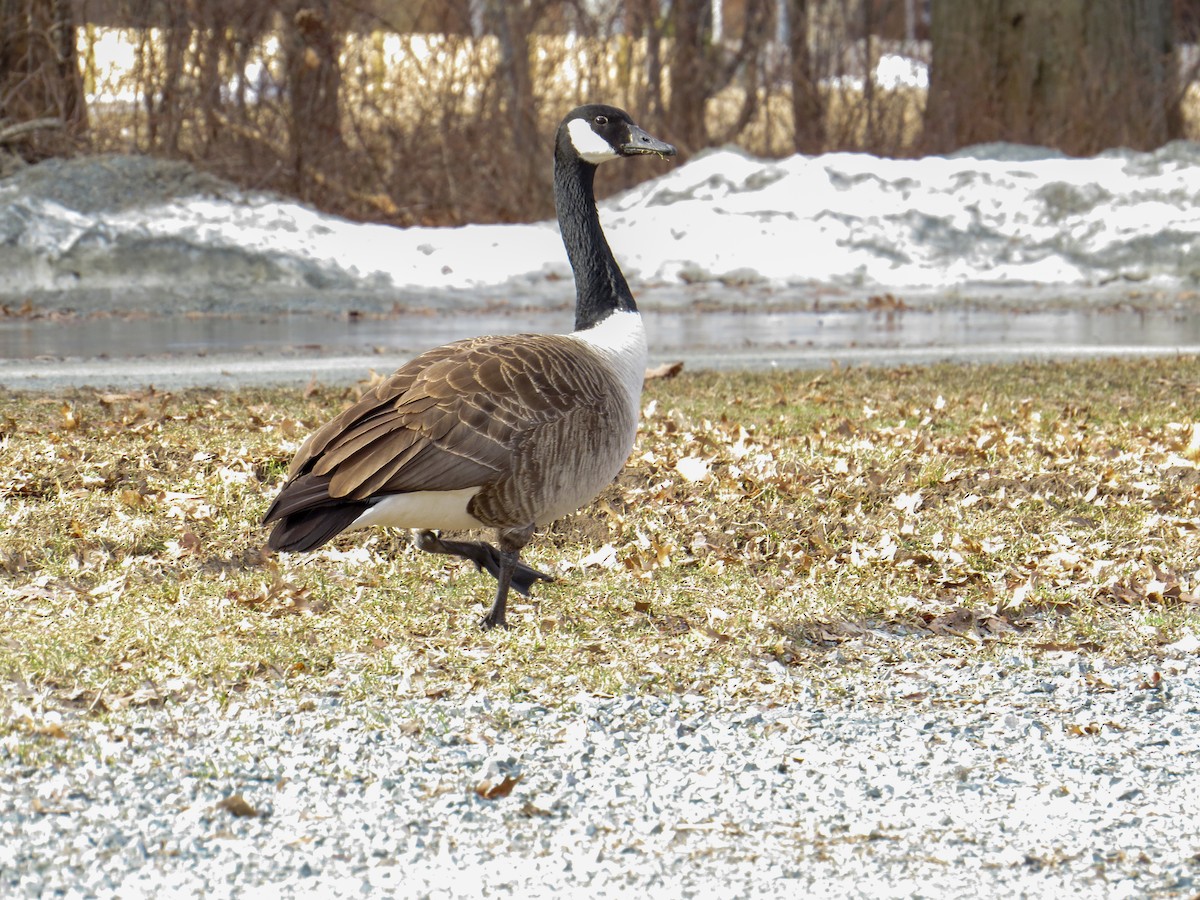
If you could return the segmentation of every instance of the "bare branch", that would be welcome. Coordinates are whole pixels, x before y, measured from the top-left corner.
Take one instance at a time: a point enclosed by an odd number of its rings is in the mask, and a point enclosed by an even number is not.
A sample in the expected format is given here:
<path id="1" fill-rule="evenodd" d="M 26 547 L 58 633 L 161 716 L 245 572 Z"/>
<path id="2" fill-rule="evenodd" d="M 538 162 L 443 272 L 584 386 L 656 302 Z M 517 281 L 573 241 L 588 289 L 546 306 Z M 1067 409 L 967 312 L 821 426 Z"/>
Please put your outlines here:
<path id="1" fill-rule="evenodd" d="M 41 130 L 59 130 L 65 128 L 65 123 L 60 119 L 52 117 L 29 120 L 6 126 L 0 127 L 0 144 L 12 143 L 26 135 Z"/>

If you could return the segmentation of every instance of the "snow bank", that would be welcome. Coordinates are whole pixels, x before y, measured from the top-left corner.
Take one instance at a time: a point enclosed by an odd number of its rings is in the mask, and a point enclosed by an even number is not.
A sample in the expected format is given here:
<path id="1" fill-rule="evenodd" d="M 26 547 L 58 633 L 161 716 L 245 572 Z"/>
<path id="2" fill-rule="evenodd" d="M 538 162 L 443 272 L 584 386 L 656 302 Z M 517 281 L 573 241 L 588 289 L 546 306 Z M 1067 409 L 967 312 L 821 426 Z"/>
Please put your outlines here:
<path id="1" fill-rule="evenodd" d="M 601 215 L 614 250 L 633 281 L 669 284 L 702 281 L 890 289 L 919 288 L 969 291 L 972 287 L 1022 284 L 1091 286 L 1120 278 L 1186 285 L 1200 281 L 1200 145 L 1178 141 L 1150 154 L 1116 151 L 1088 159 L 1070 159 L 1036 148 L 992 144 L 949 156 L 894 161 L 856 153 L 766 161 L 732 150 L 711 151 L 602 205 Z M 47 162 L 0 182 L 0 297 L 45 292 L 101 290 L 242 291 L 266 286 L 316 291 L 331 289 L 401 293 L 476 288 L 512 289 L 570 277 L 555 223 L 403 229 L 346 222 L 271 196 L 247 195 L 180 177 L 163 185 L 156 161 L 122 159 Z"/>

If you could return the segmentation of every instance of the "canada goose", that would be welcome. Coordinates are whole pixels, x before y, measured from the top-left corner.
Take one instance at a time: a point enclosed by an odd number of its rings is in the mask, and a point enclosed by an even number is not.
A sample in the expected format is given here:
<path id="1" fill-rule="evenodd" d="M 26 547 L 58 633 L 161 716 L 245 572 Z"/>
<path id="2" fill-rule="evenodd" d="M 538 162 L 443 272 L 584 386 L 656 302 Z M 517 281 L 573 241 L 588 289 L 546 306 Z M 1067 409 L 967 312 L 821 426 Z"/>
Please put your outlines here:
<path id="1" fill-rule="evenodd" d="M 272 550 L 307 551 L 321 546 L 341 532 L 379 524 L 417 530 L 415 545 L 424 551 L 464 557 L 497 577 L 499 587 L 482 627 L 506 626 L 506 602 L 510 587 L 527 597 L 534 582 L 553 578 L 518 561 L 536 526 L 547 524 L 591 501 L 622 469 L 635 439 L 647 351 L 643 326 L 633 296 L 600 228 L 593 187 L 596 166 L 610 159 L 646 154 L 673 156 L 676 148 L 647 134 L 622 110 L 606 105 L 584 105 L 571 112 L 560 124 L 555 139 L 554 197 L 562 236 L 574 274 L 577 294 L 575 332 L 565 335 L 541 334 L 477 337 L 431 349 L 411 361 L 307 439 L 291 464 L 288 480 L 265 514 L 264 524 L 277 521 L 267 543 Z M 435 530 L 496 528 L 499 544 L 443 540 Z"/>

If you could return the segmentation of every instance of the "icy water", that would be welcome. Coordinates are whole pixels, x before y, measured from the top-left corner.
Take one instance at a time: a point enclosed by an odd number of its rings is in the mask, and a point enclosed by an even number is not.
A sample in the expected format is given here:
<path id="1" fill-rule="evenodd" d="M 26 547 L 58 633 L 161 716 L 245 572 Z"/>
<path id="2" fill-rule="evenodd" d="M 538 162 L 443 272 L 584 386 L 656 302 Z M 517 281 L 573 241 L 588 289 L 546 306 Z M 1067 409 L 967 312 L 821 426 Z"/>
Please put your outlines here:
<path id="1" fill-rule="evenodd" d="M 325 381 L 353 381 L 372 368 L 385 372 L 428 347 L 476 334 L 569 330 L 569 312 L 519 314 L 403 315 L 380 318 L 354 318 L 314 315 L 255 318 L 231 316 L 203 317 L 94 318 L 78 320 L 12 319 L 0 322 L 0 383 L 14 387 L 152 383 L 161 387 L 208 384 L 285 382 L 315 374 Z M 817 368 L 836 363 L 885 365 L 953 360 L 984 362 L 1017 359 L 1200 352 L 1200 318 L 1175 310 L 1063 310 L 1040 312 L 936 309 L 879 311 L 848 310 L 759 313 L 726 311 L 646 313 L 652 361 L 682 360 L 690 368 Z"/>

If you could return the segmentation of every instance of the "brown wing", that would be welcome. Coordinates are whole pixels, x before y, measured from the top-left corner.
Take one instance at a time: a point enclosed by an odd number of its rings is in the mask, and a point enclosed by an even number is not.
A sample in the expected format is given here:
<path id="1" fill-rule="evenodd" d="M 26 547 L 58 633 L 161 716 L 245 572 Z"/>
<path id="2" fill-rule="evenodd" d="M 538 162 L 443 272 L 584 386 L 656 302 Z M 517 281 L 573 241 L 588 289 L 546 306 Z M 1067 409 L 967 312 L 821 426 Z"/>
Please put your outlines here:
<path id="1" fill-rule="evenodd" d="M 290 483 L 307 472 L 328 481 L 328 499 L 364 499 L 376 494 L 424 490 L 454 490 L 496 482 L 512 470 L 514 456 L 537 430 L 584 407 L 598 406 L 609 386 L 599 366 L 579 365 L 580 343 L 562 335 L 526 335 L 469 339 L 429 351 L 409 363 L 310 437 L 291 464 Z"/>

